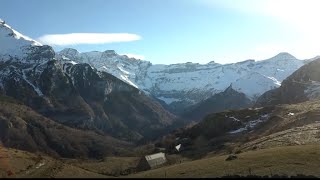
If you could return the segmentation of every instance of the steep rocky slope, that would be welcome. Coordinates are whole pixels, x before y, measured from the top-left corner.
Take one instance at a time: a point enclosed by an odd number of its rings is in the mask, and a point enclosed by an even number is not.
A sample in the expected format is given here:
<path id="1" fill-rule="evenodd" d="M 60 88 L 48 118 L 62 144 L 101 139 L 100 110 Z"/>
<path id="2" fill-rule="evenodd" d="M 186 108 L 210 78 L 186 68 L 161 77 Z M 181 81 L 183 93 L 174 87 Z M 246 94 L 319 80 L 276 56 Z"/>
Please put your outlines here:
<path id="1" fill-rule="evenodd" d="M 319 120 L 320 114 L 319 110 L 320 104 L 320 100 L 314 100 L 290 105 L 286 104 L 259 108 L 251 108 L 239 110 L 234 110 L 211 114 L 205 117 L 201 122 L 185 128 L 181 128 L 161 139 L 156 143 L 157 147 L 166 147 L 169 152 L 174 152 L 174 147 L 179 144 L 182 144 L 183 149 L 180 154 L 187 157 L 194 158 L 201 158 L 205 156 L 209 153 L 214 154 L 221 154 L 240 153 L 246 151 L 279 147 L 289 146 L 293 145 L 320 144 L 319 136 L 320 132 L 319 126 L 320 126 Z"/>
<path id="2" fill-rule="evenodd" d="M 205 116 L 212 113 L 221 112 L 227 109 L 229 110 L 234 109 L 238 109 L 251 107 L 254 104 L 246 96 L 244 93 L 240 93 L 233 89 L 232 85 L 230 85 L 226 90 L 220 93 L 218 93 L 207 99 L 191 107 L 186 109 L 182 116 L 184 119 L 188 119 L 190 121 L 198 121 L 202 120 Z"/>
<path id="3" fill-rule="evenodd" d="M 10 47 L 16 51 L 5 51 L 0 48 L 0 88 L 1 94 L 13 97 L 21 101 L 43 115 L 65 125 L 76 128 L 89 129 L 105 134 L 126 140 L 131 140 L 135 141 L 144 138 L 150 138 L 162 132 L 167 131 L 175 122 L 176 117 L 164 109 L 159 103 L 148 96 L 138 89 L 105 72 L 101 72 L 87 64 L 82 63 L 76 64 L 71 61 L 64 61 L 56 60 L 54 50 L 49 46 L 44 46 L 22 35 L 3 22 L 0 25 L 0 38 L 6 41 L 0 41 L 0 47 Z"/>
<path id="4" fill-rule="evenodd" d="M 309 100 L 317 99 L 320 95 L 320 73 L 319 69 L 320 67 L 320 59 L 316 59 L 303 66 L 296 71 L 291 75 L 283 81 L 282 85 L 278 88 L 267 92 L 262 95 L 257 101 L 256 106 L 265 106 L 279 104 L 286 104 L 297 103 Z"/>
<path id="5" fill-rule="evenodd" d="M 41 115 L 32 110 L 31 108 L 24 105 L 20 102 L 11 98 L 4 96 L 0 96 L 0 136 L 1 144 L 5 146 L 28 151 L 31 152 L 42 152 L 56 157 L 81 158 L 87 157 L 92 158 L 101 158 L 105 156 L 125 154 L 130 152 L 125 150 L 133 146 L 132 144 L 118 140 L 109 136 L 98 134 L 92 131 L 76 129 L 65 126 Z"/>

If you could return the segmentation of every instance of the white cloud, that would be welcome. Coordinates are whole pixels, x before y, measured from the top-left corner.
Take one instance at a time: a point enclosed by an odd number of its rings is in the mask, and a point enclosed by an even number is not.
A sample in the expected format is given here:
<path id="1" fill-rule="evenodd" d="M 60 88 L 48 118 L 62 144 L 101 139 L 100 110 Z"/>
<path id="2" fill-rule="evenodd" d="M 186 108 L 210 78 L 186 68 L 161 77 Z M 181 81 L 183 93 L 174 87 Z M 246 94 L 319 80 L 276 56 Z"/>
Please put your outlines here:
<path id="1" fill-rule="evenodd" d="M 38 42 L 39 41 L 44 44 L 55 45 L 61 45 L 59 46 L 68 45 L 89 44 L 102 44 L 109 43 L 122 42 L 126 42 L 140 40 L 141 38 L 139 35 L 126 33 L 72 33 L 68 34 L 51 34 L 42 36 L 38 38 Z"/>
<path id="2" fill-rule="evenodd" d="M 120 55 L 125 55 L 129 57 L 129 58 L 133 58 L 143 60 L 145 60 L 145 56 L 141 55 L 133 54 L 122 54 Z"/>

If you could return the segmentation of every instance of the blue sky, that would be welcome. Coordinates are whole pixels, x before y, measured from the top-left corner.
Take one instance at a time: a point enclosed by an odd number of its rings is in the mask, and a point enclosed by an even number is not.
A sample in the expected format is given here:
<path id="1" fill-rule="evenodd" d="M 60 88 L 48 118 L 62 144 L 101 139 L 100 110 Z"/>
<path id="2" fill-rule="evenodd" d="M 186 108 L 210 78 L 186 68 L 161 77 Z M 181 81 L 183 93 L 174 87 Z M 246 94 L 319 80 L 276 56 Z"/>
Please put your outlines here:
<path id="1" fill-rule="evenodd" d="M 215 61 L 221 63 L 228 63 L 242 61 L 248 59 L 262 60 L 273 56 L 280 52 L 286 51 L 301 59 L 313 57 L 320 54 L 318 43 L 320 41 L 318 19 L 320 15 L 317 8 L 320 4 L 318 0 L 26 0 L 1 0 L 0 4 L 1 8 L 0 17 L 18 31 L 45 44 L 50 44 L 58 51 L 67 47 L 73 47 L 82 52 L 97 50 L 102 51 L 109 49 L 113 49 L 120 54 L 138 55 L 155 64 L 166 64 L 190 62 L 206 63 L 210 61 Z M 87 33 L 72 36 L 71 33 Z"/>

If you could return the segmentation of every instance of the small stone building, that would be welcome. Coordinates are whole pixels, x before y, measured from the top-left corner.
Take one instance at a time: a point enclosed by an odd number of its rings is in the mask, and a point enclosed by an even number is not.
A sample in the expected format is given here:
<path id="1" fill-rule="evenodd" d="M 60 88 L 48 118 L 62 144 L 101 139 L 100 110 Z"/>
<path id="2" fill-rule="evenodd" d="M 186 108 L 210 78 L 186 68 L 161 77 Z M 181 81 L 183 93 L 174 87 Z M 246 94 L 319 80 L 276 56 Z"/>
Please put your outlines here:
<path id="1" fill-rule="evenodd" d="M 160 153 L 153 154 L 151 155 L 147 155 L 141 158 L 137 166 L 137 171 L 143 171 L 153 169 L 158 167 L 166 163 L 167 161 L 165 154 L 165 153 L 160 152 Z"/>

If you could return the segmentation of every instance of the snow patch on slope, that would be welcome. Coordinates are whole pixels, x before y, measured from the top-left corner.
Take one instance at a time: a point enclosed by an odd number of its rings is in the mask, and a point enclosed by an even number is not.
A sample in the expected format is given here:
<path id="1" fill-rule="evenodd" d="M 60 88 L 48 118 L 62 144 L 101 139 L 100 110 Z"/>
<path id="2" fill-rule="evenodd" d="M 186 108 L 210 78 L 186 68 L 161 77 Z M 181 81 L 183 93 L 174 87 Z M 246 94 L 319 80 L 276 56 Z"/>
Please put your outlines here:
<path id="1" fill-rule="evenodd" d="M 27 70 L 22 70 L 22 78 L 31 86 L 32 86 L 35 91 L 39 96 L 43 96 L 43 94 L 39 88 L 35 86 L 32 82 L 28 80 L 26 75 L 25 72 Z"/>
<path id="2" fill-rule="evenodd" d="M 182 101 L 180 99 L 172 98 L 160 97 L 156 97 L 159 99 L 163 101 L 167 104 L 169 105 L 170 104 L 174 102 L 177 102 Z"/>
<path id="3" fill-rule="evenodd" d="M 242 127 L 236 130 L 230 131 L 229 134 L 234 134 L 239 133 L 241 132 L 250 130 L 254 128 L 259 124 L 263 122 L 267 121 L 270 115 L 268 114 L 263 114 L 265 115 L 261 115 L 260 118 L 259 118 L 255 120 L 250 121 L 246 123 L 245 122 L 245 127 Z"/>

